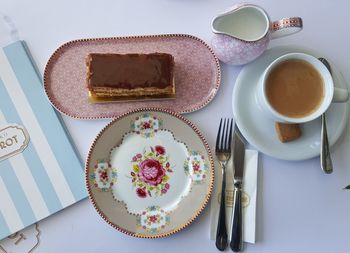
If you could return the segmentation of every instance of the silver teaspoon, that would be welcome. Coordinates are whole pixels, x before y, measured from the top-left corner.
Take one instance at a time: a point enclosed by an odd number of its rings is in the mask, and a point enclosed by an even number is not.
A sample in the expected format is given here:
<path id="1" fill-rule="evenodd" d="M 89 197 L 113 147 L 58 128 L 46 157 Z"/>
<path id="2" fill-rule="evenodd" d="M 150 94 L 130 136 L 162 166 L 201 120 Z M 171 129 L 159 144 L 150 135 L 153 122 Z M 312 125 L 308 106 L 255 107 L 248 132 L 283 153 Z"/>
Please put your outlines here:
<path id="1" fill-rule="evenodd" d="M 329 144 L 328 139 L 326 121 L 326 116 L 324 112 L 321 117 L 321 144 L 320 157 L 321 167 L 323 171 L 327 174 L 329 174 L 333 172 L 333 167 L 331 157 Z M 330 65 L 328 61 L 324 58 L 318 58 L 326 67 L 329 71 L 332 76 L 332 73 Z"/>

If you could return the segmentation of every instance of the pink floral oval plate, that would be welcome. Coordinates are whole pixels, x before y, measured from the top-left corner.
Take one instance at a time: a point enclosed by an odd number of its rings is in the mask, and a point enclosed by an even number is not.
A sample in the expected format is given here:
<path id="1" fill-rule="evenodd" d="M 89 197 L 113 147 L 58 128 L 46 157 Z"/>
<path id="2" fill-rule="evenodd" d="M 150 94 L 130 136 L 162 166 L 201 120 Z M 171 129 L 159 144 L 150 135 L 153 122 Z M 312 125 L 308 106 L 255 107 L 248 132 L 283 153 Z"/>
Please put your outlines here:
<path id="1" fill-rule="evenodd" d="M 201 212 L 207 204 L 213 185 L 213 162 L 211 153 L 206 141 L 199 131 L 190 121 L 175 113 L 162 109 L 138 109 L 122 115 L 106 126 L 97 136 L 90 149 L 86 164 L 86 184 L 90 199 L 97 211 L 105 221 L 118 230 L 135 237 L 150 238 L 156 238 L 170 235 L 189 225 Z"/>
<path id="2" fill-rule="evenodd" d="M 80 39 L 67 42 L 57 49 L 49 59 L 44 72 L 44 85 L 45 91 L 52 105 L 59 111 L 71 117 L 81 119 L 91 119 L 114 118 L 136 108 L 149 107 L 159 107 L 181 113 L 193 112 L 200 109 L 209 103 L 215 96 L 219 87 L 221 78 L 219 61 L 209 46 L 202 40 L 192 35 L 180 34 L 166 34 L 164 35 L 153 35 L 107 38 Z M 174 99 L 129 101 L 105 103 L 89 103 L 88 98 L 88 91 L 86 85 L 86 70 L 85 59 L 89 53 L 116 53 L 120 54 L 133 53 L 151 53 L 154 52 L 168 53 L 174 56 L 175 66 L 174 72 L 175 78 L 176 94 Z"/>

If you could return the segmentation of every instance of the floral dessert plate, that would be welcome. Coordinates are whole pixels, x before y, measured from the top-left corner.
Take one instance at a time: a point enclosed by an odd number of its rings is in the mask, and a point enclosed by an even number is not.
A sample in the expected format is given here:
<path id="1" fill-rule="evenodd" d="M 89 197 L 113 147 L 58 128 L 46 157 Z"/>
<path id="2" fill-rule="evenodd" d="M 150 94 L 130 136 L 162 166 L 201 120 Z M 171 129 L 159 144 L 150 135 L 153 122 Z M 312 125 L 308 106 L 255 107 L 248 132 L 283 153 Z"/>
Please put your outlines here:
<path id="1" fill-rule="evenodd" d="M 327 57 L 313 51 L 299 48 L 292 46 L 279 46 L 266 51 L 254 62 L 245 66 L 242 70 L 237 78 L 233 92 L 232 104 L 233 110 L 237 125 L 247 140 L 260 151 L 270 156 L 284 160 L 302 160 L 312 158 L 320 154 L 321 120 L 317 119 L 301 125 L 302 133 L 301 138 L 288 143 L 281 143 L 278 139 L 276 134 L 273 120 L 265 117 L 258 105 L 255 96 L 255 90 L 260 76 L 267 66 L 275 59 L 284 54 L 294 52 L 301 52 L 310 54 L 316 57 Z M 350 101 L 343 103 L 332 103 L 326 113 L 327 117 L 327 129 L 330 145 L 333 146 L 340 138 L 346 127 L 349 116 Z M 331 62 L 332 73 L 335 86 L 342 88 L 347 88 L 347 84 L 342 75 L 333 63 Z"/>
<path id="2" fill-rule="evenodd" d="M 158 107 L 171 110 L 180 113 L 186 113 L 196 111 L 207 105 L 215 96 L 220 85 L 221 74 L 219 62 L 212 50 L 204 41 L 192 35 L 180 34 L 168 34 L 164 35 L 153 35 L 106 38 L 78 39 L 65 43 L 55 51 L 48 61 L 44 73 L 44 85 L 45 91 L 52 105 L 59 111 L 71 117 L 81 119 L 92 119 L 115 118 L 135 108 L 148 107 Z M 175 63 L 174 72 L 176 94 L 174 99 L 128 101 L 104 103 L 89 103 L 88 98 L 88 90 L 86 84 L 86 57 L 91 53 L 114 53 L 118 54 L 137 53 L 153 53 L 156 52 L 167 53 L 173 55 Z"/>
<path id="3" fill-rule="evenodd" d="M 201 213 L 208 201 L 213 185 L 213 162 L 211 153 L 207 143 L 197 128 L 190 122 L 178 114 L 162 109 L 138 109 L 122 115 L 106 126 L 97 136 L 90 149 L 86 164 L 86 183 L 90 199 L 97 211 L 105 221 L 120 231 L 136 237 L 151 238 L 163 237 L 175 233 L 188 225 Z"/>

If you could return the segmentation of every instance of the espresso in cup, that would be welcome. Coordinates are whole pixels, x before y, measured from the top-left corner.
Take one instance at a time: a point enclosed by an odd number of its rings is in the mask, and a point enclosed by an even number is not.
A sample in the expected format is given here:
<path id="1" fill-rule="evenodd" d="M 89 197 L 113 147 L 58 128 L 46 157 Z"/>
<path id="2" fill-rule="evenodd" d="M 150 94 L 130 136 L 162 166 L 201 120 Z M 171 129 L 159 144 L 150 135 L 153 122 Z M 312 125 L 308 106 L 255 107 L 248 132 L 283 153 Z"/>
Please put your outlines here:
<path id="1" fill-rule="evenodd" d="M 271 106 L 279 113 L 285 116 L 293 118 L 299 118 L 307 116 L 317 111 L 321 105 L 324 98 L 324 82 L 321 75 L 311 63 L 301 59 L 288 59 L 280 63 L 272 69 L 267 77 L 265 90 L 267 98 Z"/>

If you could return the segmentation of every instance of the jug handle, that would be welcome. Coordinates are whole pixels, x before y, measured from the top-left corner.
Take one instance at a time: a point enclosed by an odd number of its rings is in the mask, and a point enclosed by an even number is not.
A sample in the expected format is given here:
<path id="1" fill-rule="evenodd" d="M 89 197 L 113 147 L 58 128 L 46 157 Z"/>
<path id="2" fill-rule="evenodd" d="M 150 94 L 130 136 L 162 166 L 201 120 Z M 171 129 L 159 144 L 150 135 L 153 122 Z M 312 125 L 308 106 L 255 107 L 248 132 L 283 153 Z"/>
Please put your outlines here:
<path id="1" fill-rule="evenodd" d="M 292 17 L 290 18 L 284 18 L 280 20 L 272 22 L 271 27 L 271 39 L 279 38 L 282 37 L 290 35 L 298 32 L 302 30 L 303 26 L 303 23 L 302 18 L 298 17 Z"/>

